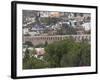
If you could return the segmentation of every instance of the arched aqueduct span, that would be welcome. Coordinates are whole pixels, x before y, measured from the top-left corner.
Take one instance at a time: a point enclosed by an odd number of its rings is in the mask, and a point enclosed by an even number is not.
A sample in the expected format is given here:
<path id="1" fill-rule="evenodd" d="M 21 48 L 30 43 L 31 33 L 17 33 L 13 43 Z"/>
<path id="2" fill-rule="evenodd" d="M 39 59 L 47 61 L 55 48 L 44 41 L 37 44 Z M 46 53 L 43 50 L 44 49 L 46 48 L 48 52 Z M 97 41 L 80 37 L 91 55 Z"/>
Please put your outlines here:
<path id="1" fill-rule="evenodd" d="M 29 41 L 33 43 L 33 45 L 43 44 L 47 41 L 49 43 L 51 43 L 55 41 L 63 40 L 70 37 L 74 39 L 74 40 L 78 42 L 84 40 L 85 39 L 89 41 L 90 43 L 91 37 L 90 35 L 55 35 L 53 36 L 24 36 L 23 38 L 23 42 Z"/>

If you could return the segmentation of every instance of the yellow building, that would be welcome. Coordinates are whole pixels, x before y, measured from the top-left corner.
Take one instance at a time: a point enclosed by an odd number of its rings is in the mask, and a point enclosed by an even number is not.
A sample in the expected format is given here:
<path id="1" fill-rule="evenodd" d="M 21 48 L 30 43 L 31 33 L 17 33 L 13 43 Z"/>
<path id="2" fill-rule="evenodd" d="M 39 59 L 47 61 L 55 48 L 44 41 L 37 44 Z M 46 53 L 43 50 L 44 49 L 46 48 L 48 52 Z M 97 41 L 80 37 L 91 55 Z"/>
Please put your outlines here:
<path id="1" fill-rule="evenodd" d="M 49 16 L 50 17 L 54 17 L 59 18 L 61 16 L 60 12 L 51 12 Z"/>

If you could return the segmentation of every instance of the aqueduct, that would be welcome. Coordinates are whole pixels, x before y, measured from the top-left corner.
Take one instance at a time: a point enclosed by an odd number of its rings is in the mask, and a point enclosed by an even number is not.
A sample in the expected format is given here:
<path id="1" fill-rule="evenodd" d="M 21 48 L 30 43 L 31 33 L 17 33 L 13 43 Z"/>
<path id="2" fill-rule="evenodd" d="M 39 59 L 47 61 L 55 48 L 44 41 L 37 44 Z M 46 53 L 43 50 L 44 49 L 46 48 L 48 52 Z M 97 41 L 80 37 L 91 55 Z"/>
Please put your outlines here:
<path id="1" fill-rule="evenodd" d="M 43 44 L 47 41 L 49 43 L 51 43 L 55 41 L 63 40 L 70 37 L 71 38 L 72 38 L 76 41 L 78 42 L 86 39 L 86 40 L 90 41 L 91 40 L 91 36 L 89 35 L 57 35 L 53 36 L 24 36 L 23 38 L 23 42 L 29 41 L 33 43 L 34 45 Z"/>

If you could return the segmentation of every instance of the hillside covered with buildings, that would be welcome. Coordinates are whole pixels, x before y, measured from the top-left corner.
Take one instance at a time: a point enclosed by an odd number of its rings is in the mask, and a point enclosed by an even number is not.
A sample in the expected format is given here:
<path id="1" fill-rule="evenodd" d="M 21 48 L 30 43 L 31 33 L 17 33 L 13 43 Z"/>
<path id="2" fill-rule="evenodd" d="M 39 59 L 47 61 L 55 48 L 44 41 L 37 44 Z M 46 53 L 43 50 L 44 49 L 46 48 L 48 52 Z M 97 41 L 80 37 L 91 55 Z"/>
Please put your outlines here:
<path id="1" fill-rule="evenodd" d="M 84 13 L 70 12 L 66 12 L 48 11 L 41 11 L 27 10 L 23 10 L 22 13 L 23 13 L 22 22 L 22 38 L 23 44 L 22 42 L 23 48 L 22 47 L 23 57 L 23 69 L 31 69 L 48 68 L 67 67 L 73 67 L 86 66 L 90 66 L 91 64 L 90 52 L 91 44 L 90 46 L 91 40 L 91 14 L 89 13 Z"/>

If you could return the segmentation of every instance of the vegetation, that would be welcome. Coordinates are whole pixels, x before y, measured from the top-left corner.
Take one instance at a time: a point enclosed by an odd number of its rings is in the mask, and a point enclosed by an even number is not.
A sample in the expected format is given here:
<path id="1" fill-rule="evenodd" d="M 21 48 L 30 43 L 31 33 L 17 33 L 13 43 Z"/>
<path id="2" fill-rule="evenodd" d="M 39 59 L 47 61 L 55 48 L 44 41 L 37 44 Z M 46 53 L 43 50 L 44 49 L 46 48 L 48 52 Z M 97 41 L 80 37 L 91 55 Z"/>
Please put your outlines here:
<path id="1" fill-rule="evenodd" d="M 35 69 L 44 68 L 48 67 L 48 66 L 45 61 L 37 59 L 38 58 L 32 57 L 30 59 L 25 62 L 23 59 L 23 69 Z"/>
<path id="2" fill-rule="evenodd" d="M 51 44 L 49 44 L 46 48 L 47 55 L 46 53 L 45 58 L 45 59 L 48 63 L 49 61 L 49 67 L 67 67 L 82 66 L 89 66 L 90 64 L 90 44 L 89 44 L 86 42 L 82 42 L 78 43 L 76 42 L 72 39 L 70 39 L 61 41 Z"/>
<path id="3" fill-rule="evenodd" d="M 27 41 L 22 45 L 28 45 L 28 47 L 32 47 L 35 46 L 31 43 L 33 42 Z"/>
<path id="4" fill-rule="evenodd" d="M 89 66 L 91 65 L 90 50 L 90 45 L 87 41 L 83 40 L 82 42 L 75 42 L 71 37 L 70 39 L 66 39 L 61 41 L 57 41 L 53 43 L 49 44 L 48 45 L 46 41 L 45 44 L 45 49 L 46 53 L 45 54 L 43 57 L 43 59 L 39 60 L 41 59 L 36 58 L 33 56 L 34 57 L 29 57 L 28 53 L 29 53 L 28 49 L 26 49 L 25 54 L 25 56 L 23 60 L 23 69 L 27 69 L 42 68 L 49 68 L 64 67 L 72 67 L 85 66 Z"/>
<path id="5" fill-rule="evenodd" d="M 32 54 L 30 50 L 26 49 L 24 58 L 23 59 L 23 69 L 30 69 L 43 68 L 48 66 L 46 62 L 43 60 L 39 60 L 41 59 L 36 58 L 30 54 L 36 55 L 35 54 L 35 50 L 32 51 Z"/>

